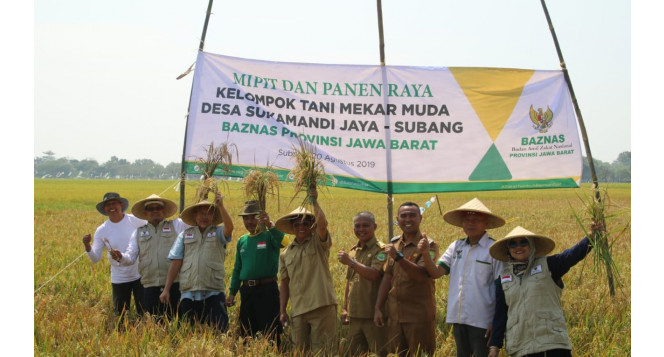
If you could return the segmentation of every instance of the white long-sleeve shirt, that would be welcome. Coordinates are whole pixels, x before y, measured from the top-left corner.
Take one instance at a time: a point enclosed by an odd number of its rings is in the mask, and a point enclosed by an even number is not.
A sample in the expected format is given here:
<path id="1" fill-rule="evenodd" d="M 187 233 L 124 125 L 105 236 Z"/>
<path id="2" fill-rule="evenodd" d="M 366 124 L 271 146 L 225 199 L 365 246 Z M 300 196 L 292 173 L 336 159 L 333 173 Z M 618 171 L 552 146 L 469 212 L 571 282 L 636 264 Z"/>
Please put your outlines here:
<path id="1" fill-rule="evenodd" d="M 91 262 L 95 263 L 100 260 L 104 249 L 107 250 L 107 256 L 110 263 L 111 277 L 111 283 L 116 284 L 124 283 L 134 281 L 141 277 L 138 271 L 138 262 L 128 266 L 121 266 L 118 262 L 111 258 L 110 253 L 104 242 L 106 237 L 111 248 L 123 252 L 127 249 L 130 238 L 135 230 L 139 227 L 146 224 L 147 221 L 137 218 L 130 214 L 124 214 L 123 218 L 120 222 L 114 223 L 108 220 L 99 226 L 95 232 L 93 241 L 90 252 L 86 253 Z"/>

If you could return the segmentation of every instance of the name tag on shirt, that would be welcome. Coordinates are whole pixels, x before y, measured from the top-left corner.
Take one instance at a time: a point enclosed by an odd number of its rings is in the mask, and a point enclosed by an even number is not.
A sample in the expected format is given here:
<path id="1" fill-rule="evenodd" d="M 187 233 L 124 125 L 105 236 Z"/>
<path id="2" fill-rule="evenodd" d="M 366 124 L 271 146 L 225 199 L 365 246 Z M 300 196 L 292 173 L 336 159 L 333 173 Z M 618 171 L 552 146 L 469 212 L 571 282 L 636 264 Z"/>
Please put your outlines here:
<path id="1" fill-rule="evenodd" d="M 194 234 L 192 233 L 187 233 L 184 235 L 184 239 L 194 239 Z"/>
<path id="2" fill-rule="evenodd" d="M 257 249 L 266 249 L 266 242 L 258 242 L 257 247 Z"/>
<path id="3" fill-rule="evenodd" d="M 529 274 L 533 275 L 538 274 L 542 272 L 542 267 L 541 265 L 537 265 L 531 269 L 531 273 Z"/>
<path id="4" fill-rule="evenodd" d="M 514 279 L 513 278 L 512 275 L 502 275 L 501 278 L 501 283 L 510 282 Z"/>
<path id="5" fill-rule="evenodd" d="M 164 226 L 162 230 L 163 233 L 170 233 L 171 231 L 171 227 L 169 226 Z"/>
<path id="6" fill-rule="evenodd" d="M 212 232 L 208 232 L 206 236 L 207 238 L 216 237 L 216 231 L 210 231 Z"/>
<path id="7" fill-rule="evenodd" d="M 140 237 L 146 237 L 150 235 L 150 232 L 148 231 L 141 231 L 140 233 Z"/>

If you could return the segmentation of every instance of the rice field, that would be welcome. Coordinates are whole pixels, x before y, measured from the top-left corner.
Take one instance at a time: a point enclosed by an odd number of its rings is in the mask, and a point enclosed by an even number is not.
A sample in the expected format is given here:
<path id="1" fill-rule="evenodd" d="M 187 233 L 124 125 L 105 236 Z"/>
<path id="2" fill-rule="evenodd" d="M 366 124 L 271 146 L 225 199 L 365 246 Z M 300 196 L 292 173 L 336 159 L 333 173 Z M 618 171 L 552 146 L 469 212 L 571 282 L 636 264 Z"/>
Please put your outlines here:
<path id="1" fill-rule="evenodd" d="M 95 230 L 105 219 L 94 208 L 105 192 L 114 191 L 129 199 L 130 205 L 154 193 L 179 203 L 179 193 L 173 189 L 177 182 L 156 181 L 69 180 L 34 180 L 34 355 L 45 356 L 190 355 L 241 356 L 277 355 L 275 348 L 260 338 L 245 344 L 235 331 L 238 325 L 238 305 L 229 309 L 230 329 L 226 334 L 217 333 L 204 326 L 194 327 L 173 320 L 161 325 L 149 317 L 130 316 L 119 329 L 112 309 L 109 265 L 106 258 L 94 265 L 83 254 L 82 236 Z M 605 272 L 596 269 L 591 254 L 564 276 L 563 304 L 575 356 L 629 356 L 631 352 L 631 186 L 627 184 L 603 184 L 608 191 L 607 211 L 618 214 L 607 221 L 608 230 L 612 234 L 613 256 L 619 275 L 615 298 L 610 296 Z M 576 243 L 584 234 L 573 214 L 583 212 L 583 204 L 591 189 L 586 184 L 580 189 L 562 189 L 394 195 L 394 216 L 399 203 L 412 200 L 422 206 L 434 196 L 439 200 L 425 210 L 421 230 L 440 245 L 441 254 L 452 241 L 463 237 L 463 231 L 444 222 L 438 206 L 443 213 L 477 197 L 490 209 L 507 220 L 507 225 L 489 232 L 495 238 L 502 237 L 517 225 L 556 240 L 555 254 Z M 339 250 L 356 244 L 352 229 L 352 217 L 357 211 L 370 210 L 377 216 L 377 237 L 386 242 L 388 238 L 388 217 L 386 195 L 330 187 L 319 191 L 319 201 L 330 223 L 329 227 L 333 242 L 331 257 Z M 455 356 L 455 346 L 450 327 L 445 322 L 448 277 L 436 280 L 437 312 L 437 356 Z M 239 216 L 245 200 L 243 186 L 239 181 L 221 185 L 225 204 L 235 222 L 234 241 L 246 232 Z M 267 196 L 267 210 L 273 220 L 292 211 L 301 200 L 292 200 L 293 184 L 281 184 L 280 199 Z M 329 259 L 339 305 L 343 300 L 345 267 L 335 259 Z M 230 244 L 226 261 L 227 288 L 234 261 L 235 244 Z M 188 181 L 186 188 L 187 203 L 193 199 L 197 183 Z M 347 327 L 339 325 L 341 350 L 346 343 L 344 338 Z"/>

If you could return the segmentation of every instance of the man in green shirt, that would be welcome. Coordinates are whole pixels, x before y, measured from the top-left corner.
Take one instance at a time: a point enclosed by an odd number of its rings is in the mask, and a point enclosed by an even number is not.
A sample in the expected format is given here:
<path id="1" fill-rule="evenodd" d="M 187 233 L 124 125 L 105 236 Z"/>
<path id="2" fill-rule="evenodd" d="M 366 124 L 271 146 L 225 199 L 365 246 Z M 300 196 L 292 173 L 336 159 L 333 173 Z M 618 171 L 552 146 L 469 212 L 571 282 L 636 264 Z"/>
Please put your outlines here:
<path id="1" fill-rule="evenodd" d="M 275 340 L 280 347 L 280 335 L 282 331 L 282 326 L 279 320 L 279 290 L 277 282 L 280 249 L 288 243 L 283 233 L 276 229 L 266 212 L 261 212 L 257 201 L 251 200 L 246 202 L 243 211 L 240 215 L 248 232 L 239 239 L 236 248 L 236 254 L 229 292 L 226 302 L 227 307 L 234 305 L 237 292 L 241 293 L 241 302 L 239 316 L 241 325 L 239 333 L 243 336 L 254 336 L 259 332 Z"/>

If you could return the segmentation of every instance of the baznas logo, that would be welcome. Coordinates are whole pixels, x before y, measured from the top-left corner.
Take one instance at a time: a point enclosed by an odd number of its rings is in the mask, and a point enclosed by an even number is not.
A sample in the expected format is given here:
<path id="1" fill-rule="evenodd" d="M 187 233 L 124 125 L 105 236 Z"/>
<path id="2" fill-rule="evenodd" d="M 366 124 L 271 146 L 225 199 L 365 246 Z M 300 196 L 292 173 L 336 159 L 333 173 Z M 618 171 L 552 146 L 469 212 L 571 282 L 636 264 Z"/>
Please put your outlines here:
<path id="1" fill-rule="evenodd" d="M 531 120 L 534 124 L 533 128 L 537 130 L 541 133 L 545 133 L 550 126 L 552 125 L 553 113 L 547 105 L 547 111 L 543 112 L 542 108 L 538 108 L 536 112 L 534 109 L 532 104 L 531 106 L 529 112 Z"/>

